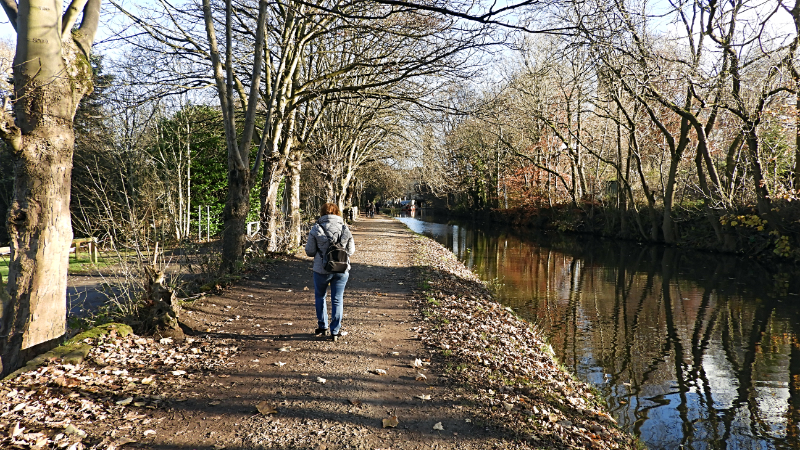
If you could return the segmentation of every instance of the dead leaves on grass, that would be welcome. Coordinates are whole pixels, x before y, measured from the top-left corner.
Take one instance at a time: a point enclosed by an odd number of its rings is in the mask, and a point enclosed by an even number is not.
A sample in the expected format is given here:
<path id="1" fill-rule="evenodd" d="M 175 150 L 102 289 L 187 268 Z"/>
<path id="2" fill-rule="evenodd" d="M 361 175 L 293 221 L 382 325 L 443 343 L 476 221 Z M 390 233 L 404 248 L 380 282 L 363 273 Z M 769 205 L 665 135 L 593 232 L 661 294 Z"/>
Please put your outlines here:
<path id="1" fill-rule="evenodd" d="M 154 409 L 160 407 L 185 386 L 193 382 L 201 372 L 217 368 L 225 364 L 228 357 L 239 350 L 225 340 L 197 339 L 189 338 L 178 344 L 167 338 L 157 341 L 132 335 L 127 337 L 109 336 L 84 341 L 93 346 L 83 364 L 65 364 L 55 361 L 0 384 L 0 440 L 0 448 L 69 448 L 76 444 L 74 449 L 85 448 L 84 435 L 72 431 L 82 429 L 82 423 L 138 420 L 146 416 L 137 413 L 137 408 Z M 18 425 L 21 429 L 27 427 L 37 432 L 19 433 L 14 437 L 4 432 Z M 103 441 L 103 448 L 125 445 L 116 441 Z M 101 444 L 93 443 L 92 448 Z"/>

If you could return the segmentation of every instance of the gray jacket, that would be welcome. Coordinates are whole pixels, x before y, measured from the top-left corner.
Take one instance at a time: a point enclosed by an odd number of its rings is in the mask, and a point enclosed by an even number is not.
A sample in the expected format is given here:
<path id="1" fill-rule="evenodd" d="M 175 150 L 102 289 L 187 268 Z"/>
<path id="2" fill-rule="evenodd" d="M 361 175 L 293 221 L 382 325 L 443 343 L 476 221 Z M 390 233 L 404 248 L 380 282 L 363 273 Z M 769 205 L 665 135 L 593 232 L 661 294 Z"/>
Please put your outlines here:
<path id="1" fill-rule="evenodd" d="M 313 271 L 322 274 L 330 274 L 323 268 L 323 257 L 328 248 L 330 243 L 324 232 L 320 227 L 324 227 L 328 234 L 332 237 L 334 241 L 338 241 L 340 234 L 344 232 L 341 241 L 348 255 L 354 254 L 355 248 L 353 237 L 349 229 L 344 227 L 344 222 L 341 216 L 335 215 L 325 215 L 320 218 L 310 231 L 305 247 L 305 251 L 308 256 L 314 256 Z M 350 269 L 350 264 L 348 259 L 348 272 Z"/>

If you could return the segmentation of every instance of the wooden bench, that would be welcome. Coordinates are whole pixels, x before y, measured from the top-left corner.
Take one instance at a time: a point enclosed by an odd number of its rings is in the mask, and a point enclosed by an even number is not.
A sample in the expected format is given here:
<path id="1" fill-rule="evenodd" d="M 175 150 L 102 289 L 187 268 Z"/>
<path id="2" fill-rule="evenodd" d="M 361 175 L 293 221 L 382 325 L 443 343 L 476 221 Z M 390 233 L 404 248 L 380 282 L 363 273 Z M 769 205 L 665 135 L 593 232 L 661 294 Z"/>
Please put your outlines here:
<path id="1" fill-rule="evenodd" d="M 92 237 L 88 238 L 75 239 L 71 241 L 69 252 L 74 253 L 76 261 L 79 257 L 79 253 L 82 245 L 86 246 L 87 251 L 90 261 L 97 264 L 98 258 L 98 243 L 97 238 Z M 10 255 L 11 251 L 10 247 L 0 247 L 0 256 Z"/>
<path id="2" fill-rule="evenodd" d="M 93 237 L 88 238 L 76 239 L 72 240 L 70 248 L 70 253 L 75 253 L 75 259 L 78 260 L 79 256 L 80 249 L 83 244 L 86 244 L 87 251 L 90 262 L 97 263 L 98 259 L 98 243 L 97 238 Z"/>

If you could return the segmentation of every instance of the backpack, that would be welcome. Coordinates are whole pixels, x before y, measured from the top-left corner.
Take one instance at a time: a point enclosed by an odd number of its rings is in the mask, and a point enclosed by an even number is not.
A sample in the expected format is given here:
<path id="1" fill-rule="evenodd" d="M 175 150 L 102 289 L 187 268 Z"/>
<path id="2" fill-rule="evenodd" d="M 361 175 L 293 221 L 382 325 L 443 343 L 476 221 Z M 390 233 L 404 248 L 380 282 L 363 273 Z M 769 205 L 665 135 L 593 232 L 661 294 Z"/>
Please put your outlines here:
<path id="1" fill-rule="evenodd" d="M 329 241 L 329 245 L 327 250 L 323 256 L 323 267 L 327 272 L 336 273 L 342 273 L 347 272 L 349 255 L 348 255 L 344 246 L 341 241 L 347 226 L 343 224 L 341 233 L 336 243 L 328 233 L 324 226 L 318 222 L 319 226 Z"/>

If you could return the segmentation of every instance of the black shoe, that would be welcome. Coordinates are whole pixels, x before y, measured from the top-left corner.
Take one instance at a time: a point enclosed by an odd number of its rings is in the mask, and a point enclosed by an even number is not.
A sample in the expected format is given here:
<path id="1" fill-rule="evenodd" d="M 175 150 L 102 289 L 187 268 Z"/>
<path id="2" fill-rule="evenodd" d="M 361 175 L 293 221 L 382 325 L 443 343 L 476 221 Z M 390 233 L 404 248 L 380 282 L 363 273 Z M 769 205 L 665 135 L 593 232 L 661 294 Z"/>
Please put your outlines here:
<path id="1" fill-rule="evenodd" d="M 315 335 L 318 336 L 326 336 L 328 331 L 328 329 L 326 328 L 317 328 L 315 331 Z"/>

